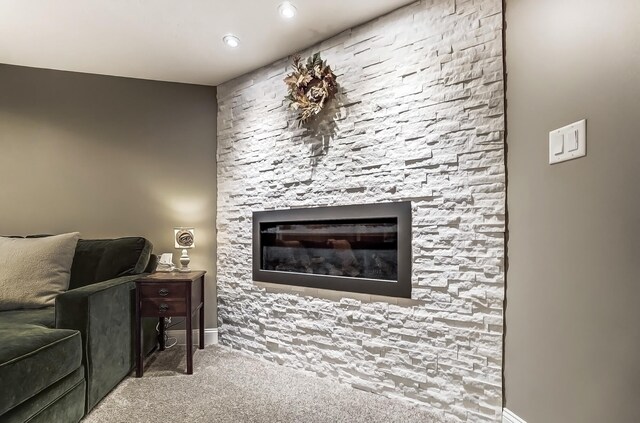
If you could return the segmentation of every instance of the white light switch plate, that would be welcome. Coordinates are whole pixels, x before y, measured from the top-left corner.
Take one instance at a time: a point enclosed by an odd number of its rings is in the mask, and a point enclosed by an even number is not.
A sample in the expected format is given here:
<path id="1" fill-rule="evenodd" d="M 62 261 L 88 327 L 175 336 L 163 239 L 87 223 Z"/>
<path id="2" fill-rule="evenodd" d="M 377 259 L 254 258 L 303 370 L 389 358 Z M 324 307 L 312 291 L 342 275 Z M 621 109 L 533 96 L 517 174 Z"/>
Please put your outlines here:
<path id="1" fill-rule="evenodd" d="M 581 157 L 586 156 L 586 120 L 582 120 L 555 130 L 549 133 L 549 163 L 554 164 Z"/>

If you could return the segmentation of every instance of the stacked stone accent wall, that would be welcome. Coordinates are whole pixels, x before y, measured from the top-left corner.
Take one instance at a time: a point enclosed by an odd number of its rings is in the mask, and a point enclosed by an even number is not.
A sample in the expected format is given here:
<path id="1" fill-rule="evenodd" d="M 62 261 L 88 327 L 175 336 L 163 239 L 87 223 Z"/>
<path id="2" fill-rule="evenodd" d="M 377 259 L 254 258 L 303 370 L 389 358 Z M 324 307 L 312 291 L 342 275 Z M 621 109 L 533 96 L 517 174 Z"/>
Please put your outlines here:
<path id="1" fill-rule="evenodd" d="M 341 92 L 321 124 L 299 129 L 284 99 L 287 90 L 283 81 L 289 61 L 285 59 L 218 86 L 218 207 L 217 213 L 219 325 L 221 342 L 285 365 L 335 378 L 361 389 L 425 405 L 451 421 L 500 422 L 502 402 L 502 358 L 505 220 L 504 97 L 502 50 L 502 4 L 500 0 L 420 1 L 341 34 L 301 53 L 305 56 L 320 51 L 337 73 Z M 413 217 L 412 300 L 406 300 L 281 287 L 276 289 L 252 281 L 252 212 L 283 208 L 359 204 L 411 200 Z"/>

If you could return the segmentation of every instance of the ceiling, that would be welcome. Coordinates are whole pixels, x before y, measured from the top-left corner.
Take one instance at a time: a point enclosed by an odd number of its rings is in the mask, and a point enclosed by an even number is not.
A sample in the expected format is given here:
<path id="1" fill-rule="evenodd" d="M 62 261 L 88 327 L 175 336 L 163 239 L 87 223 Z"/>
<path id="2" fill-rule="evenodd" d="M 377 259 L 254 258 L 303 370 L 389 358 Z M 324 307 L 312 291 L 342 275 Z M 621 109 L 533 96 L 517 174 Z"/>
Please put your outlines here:
<path id="1" fill-rule="evenodd" d="M 349 28 L 391 11 L 415 0 L 292 0 L 298 15 L 289 21 L 281 17 L 277 9 L 282 0 L 0 0 L 0 63 L 80 72 L 209 85 L 216 85 L 284 57 Z M 242 43 L 233 50 L 221 41 L 228 32 L 237 35 Z"/>

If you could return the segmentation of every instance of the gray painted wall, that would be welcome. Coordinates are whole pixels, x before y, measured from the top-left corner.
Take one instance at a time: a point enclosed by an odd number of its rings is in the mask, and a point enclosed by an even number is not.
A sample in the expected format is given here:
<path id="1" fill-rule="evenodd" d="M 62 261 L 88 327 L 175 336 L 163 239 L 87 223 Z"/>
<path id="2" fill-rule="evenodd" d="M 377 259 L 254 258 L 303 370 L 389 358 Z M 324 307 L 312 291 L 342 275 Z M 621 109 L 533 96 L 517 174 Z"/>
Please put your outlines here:
<path id="1" fill-rule="evenodd" d="M 209 306 L 207 313 L 208 327 L 216 327 L 215 292 L 216 133 L 216 91 L 213 87 L 168 83 L 0 65 L 0 234 L 58 233 L 79 230 L 84 238 L 141 235 L 153 241 L 156 252 L 173 252 L 176 263 L 179 252 L 173 248 L 173 226 L 187 225 L 196 227 L 196 248 L 192 250 L 192 267 L 209 270 L 207 295 Z"/>
<path id="2" fill-rule="evenodd" d="M 592 1 L 571 0 L 508 0 L 506 10 L 507 111 L 509 243 L 508 248 L 505 379 L 507 407 L 529 423 L 579 422 L 588 423 L 640 421 L 640 277 L 640 25 L 640 3 L 636 0 Z M 583 118 L 588 118 L 587 158 L 550 166 L 548 162 L 548 131 Z"/>

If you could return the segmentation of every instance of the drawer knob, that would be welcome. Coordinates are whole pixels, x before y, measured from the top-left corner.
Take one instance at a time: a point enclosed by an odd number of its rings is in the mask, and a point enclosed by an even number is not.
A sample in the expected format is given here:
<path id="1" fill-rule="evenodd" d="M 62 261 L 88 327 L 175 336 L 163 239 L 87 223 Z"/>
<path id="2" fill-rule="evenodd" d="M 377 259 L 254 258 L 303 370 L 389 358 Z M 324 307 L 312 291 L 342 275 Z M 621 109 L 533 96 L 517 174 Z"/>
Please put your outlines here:
<path id="1" fill-rule="evenodd" d="M 161 312 L 165 312 L 169 310 L 169 308 L 168 304 L 161 304 L 159 307 L 159 311 Z"/>
<path id="2" fill-rule="evenodd" d="M 161 288 L 159 291 L 159 295 L 162 296 L 167 296 L 169 294 L 169 290 L 165 288 Z"/>

